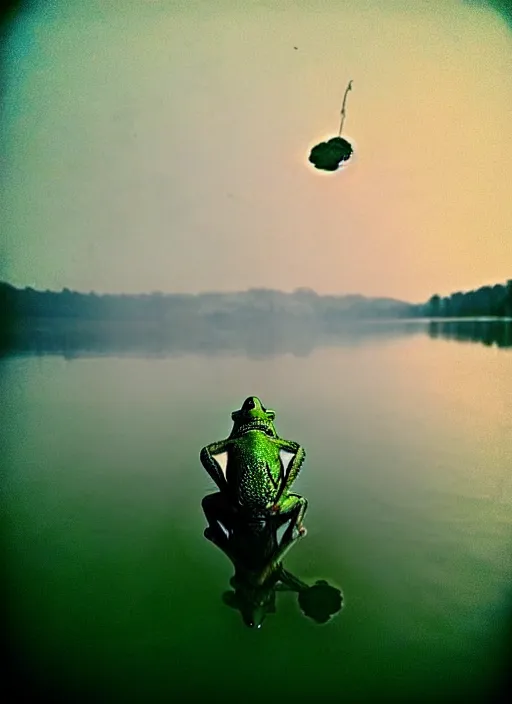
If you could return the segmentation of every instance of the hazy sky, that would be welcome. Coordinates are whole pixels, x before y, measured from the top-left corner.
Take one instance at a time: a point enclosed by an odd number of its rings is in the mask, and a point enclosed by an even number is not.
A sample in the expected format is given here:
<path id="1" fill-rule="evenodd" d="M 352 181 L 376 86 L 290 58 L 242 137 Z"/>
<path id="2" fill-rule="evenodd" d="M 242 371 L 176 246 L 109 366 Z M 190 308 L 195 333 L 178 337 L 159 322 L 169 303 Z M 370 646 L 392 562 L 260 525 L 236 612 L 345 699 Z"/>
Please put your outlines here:
<path id="1" fill-rule="evenodd" d="M 13 24 L 6 66 L 1 125 L 2 188 L 0 193 L 1 277 L 18 286 L 108 292 L 237 290 L 261 286 L 289 290 L 305 285 L 323 293 L 357 293 L 392 296 L 413 301 L 512 278 L 512 30 L 501 16 L 479 3 L 456 0 L 93 0 L 44 0 Z M 331 174 L 317 172 L 306 162 L 310 148 L 324 137 L 337 135 L 343 90 L 353 78 L 344 133 L 354 143 L 357 157 L 345 170 Z"/>

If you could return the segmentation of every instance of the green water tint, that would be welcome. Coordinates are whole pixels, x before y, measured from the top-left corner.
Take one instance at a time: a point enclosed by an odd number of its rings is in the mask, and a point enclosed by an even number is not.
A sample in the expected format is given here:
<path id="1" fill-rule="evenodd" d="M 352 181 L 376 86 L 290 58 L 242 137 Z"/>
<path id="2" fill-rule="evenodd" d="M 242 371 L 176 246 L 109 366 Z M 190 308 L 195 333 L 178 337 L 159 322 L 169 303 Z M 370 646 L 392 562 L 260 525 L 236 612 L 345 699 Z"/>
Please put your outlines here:
<path id="1" fill-rule="evenodd" d="M 312 148 L 310 153 L 309 160 L 317 169 L 327 171 L 337 171 L 343 164 L 349 160 L 353 153 L 353 147 L 345 138 L 341 137 L 342 130 L 346 115 L 346 102 L 349 90 L 352 90 L 352 79 L 346 88 L 342 105 L 340 126 L 338 136 L 319 144 Z"/>
<path id="2" fill-rule="evenodd" d="M 8 356 L 0 360 L 6 488 L 3 497 L 5 566 L 9 629 L 19 668 L 6 663 L 4 685 L 17 693 L 29 681 L 37 691 L 24 700 L 39 703 L 41 682 L 61 695 L 45 697 L 52 702 L 119 702 L 126 704 L 208 701 L 219 697 L 224 704 L 269 700 L 443 704 L 493 701 L 492 692 L 509 673 L 512 617 L 510 529 L 512 438 L 502 400 L 511 396 L 510 348 L 489 346 L 488 323 L 464 323 L 464 337 L 441 322 L 434 335 L 429 328 L 375 324 L 375 334 L 348 333 L 322 347 L 319 339 L 307 356 L 281 346 L 276 332 L 265 357 L 250 357 L 236 348 L 210 351 L 194 338 L 186 354 L 157 355 L 147 335 L 95 349 L 93 358 L 81 351 L 69 362 L 59 353 Z M 295 542 L 282 560 L 285 569 L 311 586 L 322 577 L 343 591 L 343 610 L 322 627 L 301 612 L 301 604 L 318 593 L 275 590 L 276 614 L 269 613 L 259 631 L 244 626 L 240 612 L 221 602 L 236 569 L 230 559 L 201 534 L 206 525 L 200 499 L 216 489 L 196 457 L 204 436 L 218 436 L 230 399 L 242 397 L 248 380 L 258 379 L 263 399 L 276 400 L 277 431 L 296 433 L 310 455 L 294 488 L 308 498 L 307 537 Z M 45 341 L 49 350 L 61 350 L 60 341 Z M 258 554 L 248 545 L 245 561 Z M 443 389 L 433 383 L 442 371 Z"/>
<path id="3" fill-rule="evenodd" d="M 283 558 L 302 537 L 299 533 L 293 536 L 293 526 L 288 518 L 278 517 L 249 523 L 239 518 L 227 503 L 222 501 L 219 494 L 211 494 L 203 498 L 203 508 L 209 524 L 205 531 L 205 537 L 221 549 L 231 561 L 236 572 L 229 582 L 233 590 L 224 593 L 222 598 L 225 604 L 239 611 L 245 624 L 251 628 L 260 628 L 268 614 L 276 613 L 276 592 L 292 592 L 298 594 L 298 604 L 303 614 L 319 624 L 324 624 L 342 609 L 343 597 L 340 590 L 321 580 L 310 586 L 286 570 L 283 565 Z M 282 536 L 278 539 L 278 529 L 288 524 Z"/>

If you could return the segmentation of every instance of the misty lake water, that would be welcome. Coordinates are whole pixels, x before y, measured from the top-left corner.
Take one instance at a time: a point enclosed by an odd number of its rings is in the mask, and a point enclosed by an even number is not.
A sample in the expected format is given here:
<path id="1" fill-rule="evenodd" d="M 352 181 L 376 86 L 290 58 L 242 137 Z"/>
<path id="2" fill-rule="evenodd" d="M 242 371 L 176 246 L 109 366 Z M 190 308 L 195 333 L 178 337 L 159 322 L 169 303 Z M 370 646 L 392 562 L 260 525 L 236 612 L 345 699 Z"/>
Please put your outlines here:
<path id="1" fill-rule="evenodd" d="M 12 651 L 29 679 L 66 694 L 67 702 L 90 693 L 92 701 L 149 702 L 188 701 L 362 701 L 488 701 L 508 665 L 512 615 L 511 560 L 512 454 L 512 349 L 479 342 L 433 337 L 420 330 L 415 334 L 346 339 L 336 345 L 315 347 L 306 354 L 246 355 L 239 353 L 119 356 L 12 355 L 2 358 L 2 442 L 5 465 L 4 500 L 7 587 Z M 275 411 L 278 434 L 303 444 L 308 455 L 295 490 L 308 498 L 307 535 L 285 557 L 285 567 L 308 584 L 322 578 L 344 591 L 344 609 L 323 626 L 303 615 L 293 593 L 277 594 L 277 612 L 268 616 L 259 631 L 245 627 L 238 612 L 222 603 L 234 569 L 225 555 L 203 537 L 202 497 L 215 488 L 198 461 L 201 446 L 229 435 L 231 413 L 252 393 Z"/>

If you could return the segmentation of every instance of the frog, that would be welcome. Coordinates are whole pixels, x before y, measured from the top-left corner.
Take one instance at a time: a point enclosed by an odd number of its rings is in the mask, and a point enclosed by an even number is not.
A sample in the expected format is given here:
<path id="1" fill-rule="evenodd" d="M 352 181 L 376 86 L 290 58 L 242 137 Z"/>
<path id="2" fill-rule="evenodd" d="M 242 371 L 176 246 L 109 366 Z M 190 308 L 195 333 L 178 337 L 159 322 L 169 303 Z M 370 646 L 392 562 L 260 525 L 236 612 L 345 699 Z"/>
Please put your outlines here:
<path id="1" fill-rule="evenodd" d="M 340 589 L 324 580 L 318 580 L 313 584 L 308 584 L 284 568 L 283 560 L 290 550 L 301 539 L 297 533 L 286 535 L 287 531 L 279 538 L 278 532 L 286 522 L 286 516 L 276 516 L 261 523 L 248 523 L 232 513 L 223 511 L 215 499 L 216 493 L 203 497 L 209 509 L 205 511 L 211 526 L 205 537 L 226 555 L 234 568 L 234 574 L 229 582 L 232 591 L 223 592 L 222 599 L 225 604 L 239 612 L 245 625 L 253 629 L 260 629 L 268 615 L 276 613 L 279 592 L 294 592 L 297 596 L 298 604 L 303 615 L 320 624 L 325 624 L 342 609 L 343 595 Z"/>
<path id="2" fill-rule="evenodd" d="M 274 423 L 275 411 L 265 408 L 258 396 L 248 396 L 240 408 L 230 414 L 234 425 L 228 438 L 204 446 L 200 452 L 201 464 L 219 489 L 218 493 L 204 497 L 203 508 L 210 526 L 212 512 L 233 512 L 240 518 L 254 524 L 273 517 L 280 517 L 289 521 L 288 531 L 292 534 L 295 528 L 301 538 L 308 533 L 303 523 L 308 504 L 305 498 L 291 491 L 292 486 L 298 477 L 306 456 L 305 450 L 297 442 L 286 440 L 278 436 Z"/>

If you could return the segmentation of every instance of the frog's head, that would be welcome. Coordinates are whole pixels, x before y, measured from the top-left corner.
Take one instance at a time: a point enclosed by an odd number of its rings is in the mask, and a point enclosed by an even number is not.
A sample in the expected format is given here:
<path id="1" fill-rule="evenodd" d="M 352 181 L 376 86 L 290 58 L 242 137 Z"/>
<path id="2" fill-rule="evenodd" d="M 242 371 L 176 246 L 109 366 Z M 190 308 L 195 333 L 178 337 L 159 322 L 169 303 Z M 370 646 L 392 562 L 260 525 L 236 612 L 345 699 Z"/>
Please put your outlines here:
<path id="1" fill-rule="evenodd" d="M 233 428 L 231 433 L 231 437 L 238 437 L 251 430 L 259 430 L 265 433 L 271 437 L 277 437 L 277 433 L 274 426 L 275 413 L 273 410 L 267 409 L 263 406 L 259 398 L 255 396 L 250 396 L 244 402 L 242 406 L 239 410 L 232 412 L 231 417 L 234 423 Z"/>

